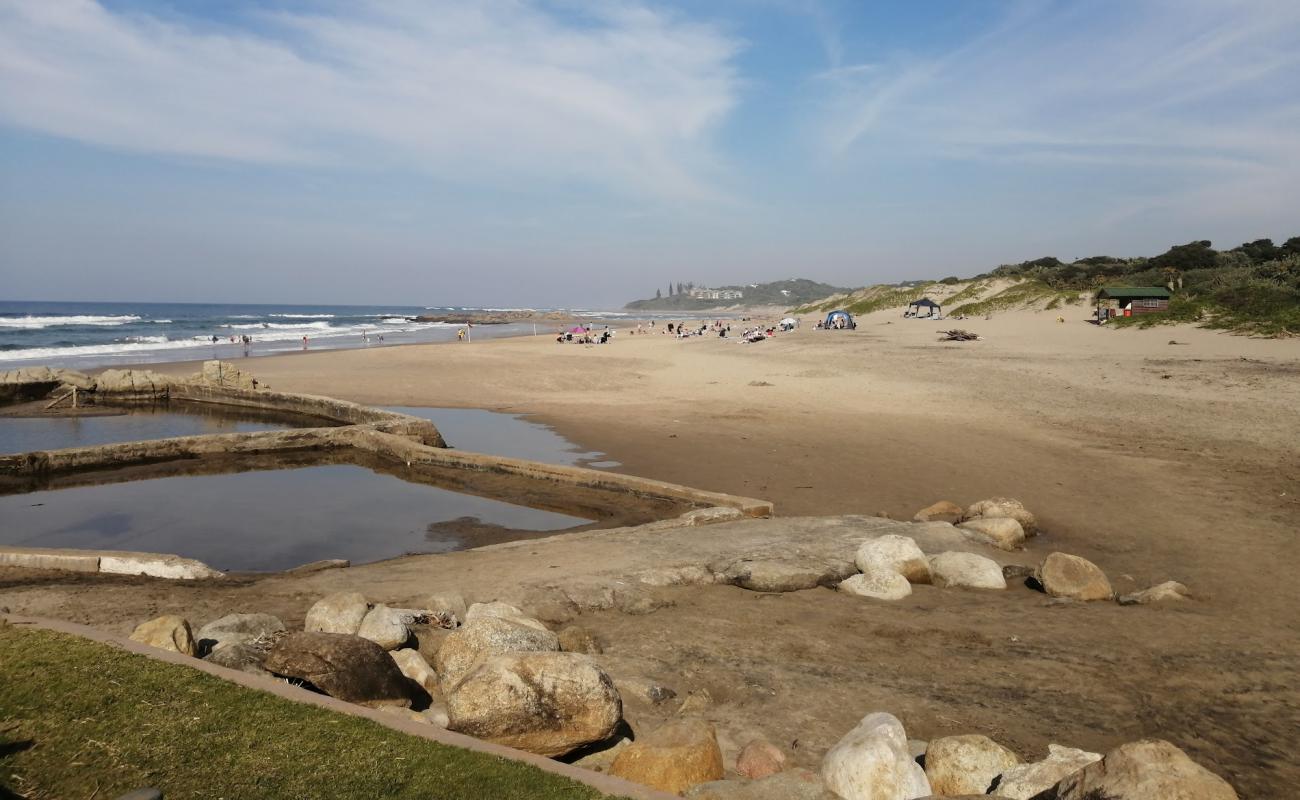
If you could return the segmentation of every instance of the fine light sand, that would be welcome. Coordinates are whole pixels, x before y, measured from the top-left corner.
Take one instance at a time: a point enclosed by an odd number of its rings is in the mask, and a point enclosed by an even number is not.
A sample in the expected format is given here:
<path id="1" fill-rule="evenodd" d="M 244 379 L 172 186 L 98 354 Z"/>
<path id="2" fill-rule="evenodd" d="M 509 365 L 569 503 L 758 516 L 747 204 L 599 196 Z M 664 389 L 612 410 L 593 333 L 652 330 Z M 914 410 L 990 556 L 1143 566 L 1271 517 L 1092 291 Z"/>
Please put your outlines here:
<path id="1" fill-rule="evenodd" d="M 1035 759 L 1053 742 L 1099 750 L 1145 735 L 1170 739 L 1231 781 L 1245 797 L 1283 796 L 1300 778 L 1291 740 L 1300 726 L 1300 583 L 1295 578 L 1300 514 L 1300 340 L 1259 340 L 1185 327 L 1117 331 L 1091 326 L 1078 306 L 960 321 L 905 320 L 897 310 L 862 317 L 855 332 L 798 330 L 752 346 L 732 339 L 618 335 L 609 346 L 557 345 L 553 335 L 482 342 L 298 354 L 240 363 L 274 389 L 324 394 L 372 404 L 479 407 L 534 415 L 583 447 L 604 451 L 628 473 L 772 500 L 780 516 L 889 513 L 900 519 L 941 498 L 964 504 L 998 494 L 1018 497 L 1039 515 L 1046 533 L 1031 545 L 1036 558 L 1059 549 L 1101 564 L 1121 593 L 1172 578 L 1188 584 L 1197 599 L 1176 607 L 1050 606 L 1023 587 L 993 596 L 921 588 L 905 602 L 872 604 L 819 589 L 768 598 L 728 586 L 679 591 L 676 606 L 641 618 L 603 611 L 579 620 L 608 641 L 610 658 L 662 679 L 680 692 L 709 688 L 715 703 L 708 713 L 732 745 L 760 732 L 790 751 L 795 763 L 811 764 L 866 712 L 899 712 L 914 737 L 983 732 Z M 320 585 L 265 578 L 213 589 L 125 581 L 110 585 L 8 573 L 0 605 L 118 629 L 159 612 L 269 610 L 300 618 Z M 457 579 L 457 572 L 395 563 L 365 568 L 366 592 L 373 600 L 402 601 Z M 983 341 L 939 344 L 937 330 L 955 327 L 976 331 Z"/>

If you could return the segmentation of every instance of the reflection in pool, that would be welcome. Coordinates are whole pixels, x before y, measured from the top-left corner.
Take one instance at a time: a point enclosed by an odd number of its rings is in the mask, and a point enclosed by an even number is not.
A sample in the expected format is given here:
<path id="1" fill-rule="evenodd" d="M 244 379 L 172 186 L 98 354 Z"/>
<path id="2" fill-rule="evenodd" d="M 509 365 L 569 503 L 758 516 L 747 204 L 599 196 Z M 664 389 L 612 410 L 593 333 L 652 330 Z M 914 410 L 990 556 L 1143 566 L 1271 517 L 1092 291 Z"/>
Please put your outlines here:
<path id="1" fill-rule="evenodd" d="M 171 477 L 0 496 L 0 544 L 43 547 L 67 547 L 173 553 L 195 558 L 222 570 L 281 570 L 323 558 L 347 558 L 358 564 L 411 553 L 443 552 L 588 524 L 589 520 L 411 482 L 345 463 L 303 468 Z"/>

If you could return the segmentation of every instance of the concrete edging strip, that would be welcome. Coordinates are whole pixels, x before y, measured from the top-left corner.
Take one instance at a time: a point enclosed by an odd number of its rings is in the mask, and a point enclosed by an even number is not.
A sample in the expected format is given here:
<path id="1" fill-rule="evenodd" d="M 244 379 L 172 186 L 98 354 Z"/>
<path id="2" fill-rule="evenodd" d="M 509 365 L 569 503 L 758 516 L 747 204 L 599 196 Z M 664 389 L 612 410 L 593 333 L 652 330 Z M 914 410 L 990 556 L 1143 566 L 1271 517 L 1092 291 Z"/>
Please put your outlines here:
<path id="1" fill-rule="evenodd" d="M 676 796 L 612 776 L 569 765 L 541 756 L 480 740 L 426 723 L 421 723 L 312 692 L 275 679 L 222 667 L 200 659 L 153 647 L 91 627 L 53 619 L 4 614 L 0 618 L 16 626 L 29 627 L 72 635 L 109 645 L 155 660 L 198 670 L 243 687 L 265 692 L 290 701 L 311 705 L 331 711 L 364 718 L 395 731 L 441 744 L 524 763 L 551 774 L 567 778 L 610 795 L 630 797 L 636 800 L 675 800 Z"/>

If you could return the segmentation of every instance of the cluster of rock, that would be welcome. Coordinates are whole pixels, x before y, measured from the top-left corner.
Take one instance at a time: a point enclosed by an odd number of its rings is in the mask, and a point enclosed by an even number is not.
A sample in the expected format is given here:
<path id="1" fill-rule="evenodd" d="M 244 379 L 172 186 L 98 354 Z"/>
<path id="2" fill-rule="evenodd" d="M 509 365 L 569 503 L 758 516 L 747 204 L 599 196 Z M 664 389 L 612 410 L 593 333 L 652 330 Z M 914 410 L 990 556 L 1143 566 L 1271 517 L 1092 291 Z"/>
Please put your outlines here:
<path id="1" fill-rule="evenodd" d="M 824 755 L 819 772 L 800 769 L 772 771 L 745 779 L 702 783 L 687 790 L 684 796 L 697 800 L 913 800 L 919 798 L 960 798 L 991 797 L 1031 800 L 1235 800 L 1237 794 L 1225 780 L 1195 763 L 1177 747 L 1163 740 L 1143 740 L 1119 746 L 1104 755 L 1052 744 L 1045 759 L 1026 763 L 1014 752 L 983 735 L 960 735 L 940 738 L 927 743 L 908 739 L 901 722 L 891 714 L 878 712 L 869 714 Z"/>
<path id="2" fill-rule="evenodd" d="M 256 389 L 258 384 L 253 377 L 227 362 L 212 360 L 204 362 L 200 372 L 188 376 L 174 377 L 143 369 L 109 369 L 93 376 L 74 370 L 40 366 L 0 372 L 0 397 L 14 400 L 34 399 L 52 394 L 61 394 L 76 388 L 79 392 L 112 396 L 120 398 L 150 398 L 165 397 L 173 386 L 180 384 L 223 388 Z"/>

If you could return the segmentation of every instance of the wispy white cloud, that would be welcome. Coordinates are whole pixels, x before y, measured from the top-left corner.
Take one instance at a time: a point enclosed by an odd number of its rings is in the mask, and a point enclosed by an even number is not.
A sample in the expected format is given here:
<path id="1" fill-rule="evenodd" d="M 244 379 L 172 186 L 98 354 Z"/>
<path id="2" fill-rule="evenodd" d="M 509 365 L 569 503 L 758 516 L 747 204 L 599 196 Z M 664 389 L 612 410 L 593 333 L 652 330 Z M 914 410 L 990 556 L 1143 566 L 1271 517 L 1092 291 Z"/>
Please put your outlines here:
<path id="1" fill-rule="evenodd" d="M 1283 0 L 1243 0 L 1231 1 L 1165 0 L 1140 3 L 1020 4 L 999 27 L 954 50 L 934 58 L 889 64 L 862 74 L 838 74 L 823 102 L 822 139 L 833 153 L 852 151 L 891 158 L 905 142 L 907 150 L 968 158 L 1107 161 L 1122 165 L 1158 152 L 1160 161 L 1207 167 L 1274 165 L 1285 156 L 1300 157 L 1300 140 L 1292 121 L 1300 103 L 1300 4 Z"/>
<path id="2" fill-rule="evenodd" d="M 240 27 L 110 10 L 94 0 L 0 0 L 0 122 L 49 134 L 122 150 L 271 164 L 416 169 L 442 180 L 588 185 L 621 194 L 674 199 L 712 197 L 719 164 L 711 134 L 737 102 L 738 82 L 733 65 L 739 42 L 713 28 L 627 0 L 561 13 L 535 0 L 400 0 L 372 4 L 323 2 L 303 12 L 268 14 Z"/>

